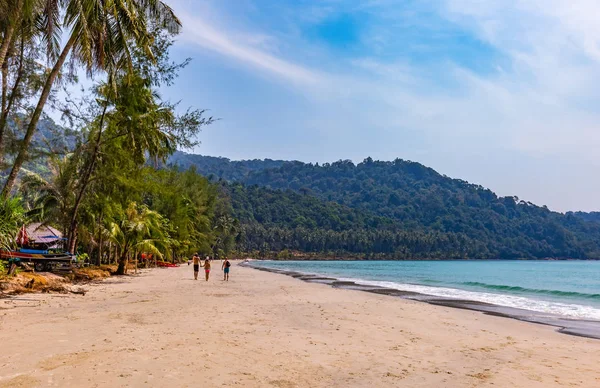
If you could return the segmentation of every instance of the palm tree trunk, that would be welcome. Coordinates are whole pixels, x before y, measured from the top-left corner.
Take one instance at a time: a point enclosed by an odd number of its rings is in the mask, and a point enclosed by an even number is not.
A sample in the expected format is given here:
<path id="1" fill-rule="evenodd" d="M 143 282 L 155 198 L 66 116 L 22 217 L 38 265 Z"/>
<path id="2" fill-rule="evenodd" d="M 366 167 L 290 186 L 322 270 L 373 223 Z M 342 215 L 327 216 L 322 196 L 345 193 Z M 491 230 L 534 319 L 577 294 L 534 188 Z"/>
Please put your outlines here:
<path id="1" fill-rule="evenodd" d="M 128 257 L 126 252 L 124 251 L 119 260 L 118 267 L 117 271 L 116 272 L 117 275 L 125 275 L 126 273 L 128 261 Z"/>
<path id="2" fill-rule="evenodd" d="M 2 43 L 0 47 L 0 66 L 4 66 L 4 64 L 8 51 L 8 49 L 12 41 L 12 36 L 14 32 L 16 26 L 12 25 L 8 27 Z"/>
<path id="3" fill-rule="evenodd" d="M 91 161 L 83 176 L 81 187 L 76 199 L 73 210 L 71 213 L 71 220 L 68 238 L 70 242 L 74 235 L 75 231 L 78 210 L 80 206 L 85 192 L 89 184 L 91 176 L 95 167 L 97 158 L 100 151 L 100 147 L 101 139 L 105 116 L 108 105 L 108 101 L 106 101 L 104 106 L 99 125 L 98 134 L 96 138 Z"/>
<path id="4" fill-rule="evenodd" d="M 8 80 L 8 61 L 5 61 L 1 68 L 2 83 L 2 87 L 1 106 L 2 113 L 3 115 L 6 110 L 7 102 Z"/>
<path id="5" fill-rule="evenodd" d="M 4 156 L 3 150 L 4 146 L 4 137 L 5 129 L 9 114 L 16 98 L 23 74 L 24 54 L 24 39 L 22 36 L 19 57 L 19 67 L 17 71 L 17 76 L 14 82 L 8 101 L 5 104 L 5 91 L 8 87 L 6 83 L 7 76 L 5 74 L 5 67 L 7 71 L 7 64 L 6 62 L 2 68 L 3 85 L 2 96 L 2 111 L 0 114 L 0 165 L 2 165 Z"/>
<path id="6" fill-rule="evenodd" d="M 98 259 L 97 264 L 99 267 L 102 263 L 103 245 L 102 220 L 103 218 L 103 212 L 101 212 L 99 220 L 99 237 L 98 242 L 99 240 L 98 249 Z"/>
<path id="7" fill-rule="evenodd" d="M 76 231 L 74 232 L 71 240 L 69 240 L 69 253 L 75 254 L 75 250 L 77 242 L 77 237 L 78 239 L 77 232 L 77 222 L 74 229 Z"/>
<path id="8" fill-rule="evenodd" d="M 72 35 L 63 49 L 58 59 L 47 78 L 43 88 L 37 105 L 34 111 L 17 156 L 15 160 L 11 171 L 7 179 L 4 187 L 0 196 L 1 199 L 7 199 L 16 181 L 17 176 L 22 166 L 26 159 L 30 143 L 35 132 L 44 107 L 47 101 L 53 86 L 54 82 L 74 44 L 76 39 L 76 35 Z"/>
<path id="9" fill-rule="evenodd" d="M 23 5 L 24 0 L 19 0 L 16 5 L 13 15 L 14 21 L 8 25 L 5 33 L 3 39 L 2 43 L 0 46 L 0 68 L 4 65 L 9 48 L 12 42 L 14 33 L 21 21 L 21 13 Z"/>
<path id="10" fill-rule="evenodd" d="M 0 115 L 0 169 L 4 161 L 3 145 L 3 137 L 5 124 L 6 120 L 5 118 L 7 114 L 7 100 L 8 78 L 8 62 L 7 60 L 1 69 L 2 83 L 1 110 Z"/>

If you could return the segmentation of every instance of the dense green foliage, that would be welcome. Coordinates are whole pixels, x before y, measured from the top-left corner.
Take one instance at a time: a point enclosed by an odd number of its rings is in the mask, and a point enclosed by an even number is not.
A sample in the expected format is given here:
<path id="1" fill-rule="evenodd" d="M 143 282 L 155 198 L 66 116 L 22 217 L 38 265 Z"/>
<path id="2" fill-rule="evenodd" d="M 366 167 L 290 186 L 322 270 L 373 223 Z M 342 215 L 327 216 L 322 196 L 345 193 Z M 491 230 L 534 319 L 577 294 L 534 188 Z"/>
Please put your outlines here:
<path id="1" fill-rule="evenodd" d="M 235 209 L 235 216 L 243 222 L 254 222 L 259 223 L 266 227 L 285 225 L 293 228 L 301 227 L 310 229 L 314 228 L 329 229 L 336 231 L 341 231 L 359 228 L 385 228 L 393 226 L 393 221 L 388 218 L 374 215 L 368 212 L 358 210 L 333 202 L 322 201 L 313 196 L 300 194 L 291 190 L 282 191 L 256 186 L 247 187 L 239 183 L 225 186 Z"/>
<path id="2" fill-rule="evenodd" d="M 346 254 L 358 255 L 363 257 L 407 259 L 412 258 L 455 258 L 474 257 L 485 249 L 479 242 L 471 240 L 463 234 L 431 232 L 398 229 L 393 220 L 332 202 L 325 202 L 313 196 L 300 194 L 289 190 L 285 191 L 273 190 L 257 186 L 247 187 L 240 184 L 224 185 L 230 197 L 235 216 L 239 218 L 241 224 L 238 238 L 238 249 L 244 252 L 259 251 L 263 257 L 274 251 L 296 250 L 342 257 Z"/>
<path id="3" fill-rule="evenodd" d="M 6 200 L 0 200 L 0 249 L 10 249 L 14 247 L 17 235 L 23 223 L 26 219 L 25 212 L 22 206 L 20 198 L 11 198 Z"/>
<path id="4" fill-rule="evenodd" d="M 198 172 L 206 176 L 212 175 L 230 181 L 237 181 L 245 179 L 249 173 L 270 168 L 277 168 L 288 162 L 267 159 L 263 160 L 232 161 L 226 158 L 218 157 L 205 156 L 193 154 L 189 154 L 181 151 L 176 151 L 169 159 L 169 164 L 175 165 L 183 169 L 187 169 L 193 166 Z"/>
<path id="5" fill-rule="evenodd" d="M 180 27 L 180 22 L 168 5 L 159 0 L 106 2 L 93 0 L 73 1 L 19 0 L 8 18 L 3 13 L 0 17 L 0 63 L 2 86 L 0 117 L 0 180 L 2 184 L 0 214 L 0 248 L 13 248 L 17 230 L 26 221 L 38 221 L 57 227 L 66 236 L 68 252 L 86 252 L 93 262 L 119 262 L 118 274 L 126 271 L 128 261 L 142 253 L 154 254 L 154 258 L 175 259 L 199 250 L 205 254 L 226 253 L 231 249 L 237 224 L 231 217 L 228 204 L 218 198 L 218 186 L 191 170 L 159 169 L 177 149 L 195 147 L 201 127 L 211 124 L 213 119 L 196 109 L 181 110 L 176 104 L 162 98 L 159 91 L 171 86 L 178 73 L 190 60 L 175 64 L 169 58 L 169 50 Z M 76 97 L 67 90 L 60 97 L 56 92 L 59 79 L 61 86 L 77 83 L 76 73 L 84 68 L 88 75 L 96 74 L 90 88 L 80 83 Z M 61 113 L 67 128 L 57 125 L 44 114 L 49 105 Z"/>
<path id="6" fill-rule="evenodd" d="M 343 251 L 366 254 L 384 254 L 392 258 L 415 257 L 465 258 L 600 258 L 600 223 L 584 221 L 581 216 L 557 213 L 513 197 L 498 197 L 488 189 L 459 180 L 448 178 L 420 164 L 399 159 L 392 162 L 380 162 L 369 159 L 357 165 L 347 161 L 318 165 L 287 161 L 277 168 L 256 168 L 256 160 L 252 171 L 239 181 L 249 188 L 238 185 L 228 185 L 234 212 L 247 230 L 242 237 L 249 241 L 243 249 L 264 249 L 260 244 L 263 239 L 275 251 L 282 248 L 314 252 Z M 227 167 L 215 171 L 200 163 L 202 173 L 229 180 L 234 180 Z M 309 234 L 307 238 L 289 237 L 289 232 Z M 408 243 L 408 235 L 412 235 L 412 243 Z"/>
<path id="7" fill-rule="evenodd" d="M 593 222 L 600 222 L 600 212 L 592 212 L 588 213 L 584 212 L 570 212 L 566 214 L 568 215 L 572 215 L 586 221 Z"/>

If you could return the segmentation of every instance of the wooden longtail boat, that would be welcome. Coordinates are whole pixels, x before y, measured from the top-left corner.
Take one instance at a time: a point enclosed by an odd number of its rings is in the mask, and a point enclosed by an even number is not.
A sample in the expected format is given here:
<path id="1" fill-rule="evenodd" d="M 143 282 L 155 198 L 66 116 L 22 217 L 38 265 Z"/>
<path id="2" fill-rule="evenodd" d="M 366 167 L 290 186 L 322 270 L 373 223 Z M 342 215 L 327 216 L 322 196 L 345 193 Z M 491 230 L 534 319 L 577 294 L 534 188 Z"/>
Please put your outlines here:
<path id="1" fill-rule="evenodd" d="M 24 250 L 8 251 L 4 250 L 0 252 L 0 259 L 16 262 L 33 263 L 35 270 L 39 272 L 52 270 L 53 264 L 60 263 L 70 263 L 72 259 L 71 255 L 64 253 L 50 253 L 46 251 L 29 250 L 23 249 Z"/>

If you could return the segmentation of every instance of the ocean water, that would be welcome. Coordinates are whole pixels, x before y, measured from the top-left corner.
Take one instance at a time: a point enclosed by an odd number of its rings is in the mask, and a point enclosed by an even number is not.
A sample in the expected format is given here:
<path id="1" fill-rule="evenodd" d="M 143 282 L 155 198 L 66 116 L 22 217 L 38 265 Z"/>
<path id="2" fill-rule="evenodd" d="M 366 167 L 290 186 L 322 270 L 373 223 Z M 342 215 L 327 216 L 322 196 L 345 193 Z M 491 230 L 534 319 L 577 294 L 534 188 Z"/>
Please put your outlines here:
<path id="1" fill-rule="evenodd" d="M 600 320 L 600 261 L 260 261 L 254 265 L 276 269 L 328 276 L 341 280 L 349 280 L 359 284 L 384 287 L 450 299 L 467 300 L 489 303 L 496 305 L 556 315 L 573 319 Z"/>

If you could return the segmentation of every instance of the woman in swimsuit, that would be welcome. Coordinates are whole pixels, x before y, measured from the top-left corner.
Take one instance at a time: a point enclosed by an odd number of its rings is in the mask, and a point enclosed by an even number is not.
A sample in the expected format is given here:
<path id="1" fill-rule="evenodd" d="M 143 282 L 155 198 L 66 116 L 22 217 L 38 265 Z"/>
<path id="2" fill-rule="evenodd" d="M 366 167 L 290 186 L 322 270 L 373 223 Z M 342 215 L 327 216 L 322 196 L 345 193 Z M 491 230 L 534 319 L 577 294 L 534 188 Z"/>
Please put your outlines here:
<path id="1" fill-rule="evenodd" d="M 211 264 L 209 259 L 208 256 L 204 263 L 204 265 L 203 267 L 205 271 L 206 281 L 210 280 L 209 279 L 209 277 L 211 266 Z"/>

